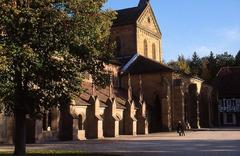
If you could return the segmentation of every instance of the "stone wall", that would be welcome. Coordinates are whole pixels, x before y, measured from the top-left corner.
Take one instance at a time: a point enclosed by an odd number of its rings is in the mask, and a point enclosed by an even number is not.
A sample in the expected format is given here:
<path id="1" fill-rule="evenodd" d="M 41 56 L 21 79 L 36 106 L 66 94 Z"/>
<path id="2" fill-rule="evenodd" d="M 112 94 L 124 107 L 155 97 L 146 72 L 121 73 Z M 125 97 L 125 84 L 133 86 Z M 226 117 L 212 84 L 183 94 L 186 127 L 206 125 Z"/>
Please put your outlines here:
<path id="1" fill-rule="evenodd" d="M 137 50 L 136 47 L 136 27 L 133 25 L 127 25 L 125 26 L 117 27 L 113 27 L 111 30 L 111 37 L 113 41 L 116 41 L 118 37 L 119 38 L 121 42 L 121 46 L 120 51 L 117 52 L 117 56 L 129 56 L 135 54 Z"/>
<path id="2" fill-rule="evenodd" d="M 144 101 L 146 102 L 147 106 L 148 117 L 150 132 L 161 131 L 161 130 L 168 131 L 172 129 L 171 120 L 171 99 L 172 77 L 171 73 L 166 73 L 162 72 L 164 73 L 144 74 L 141 75 L 142 79 L 142 86 Z M 135 97 L 139 97 L 140 92 L 139 91 L 139 75 L 131 75 L 132 92 Z M 121 79 L 121 86 L 125 89 L 129 88 L 128 87 L 128 76 L 123 76 Z M 163 77 L 165 80 L 167 81 L 163 81 Z"/>
<path id="3" fill-rule="evenodd" d="M 202 88 L 200 94 L 200 103 L 199 107 L 200 117 L 200 123 L 201 127 L 213 127 L 214 120 L 213 115 L 213 105 L 212 98 L 213 88 L 210 86 L 205 84 L 201 86 L 203 87 Z"/>
<path id="4" fill-rule="evenodd" d="M 194 128 L 200 128 L 200 124 L 199 107 L 199 95 L 197 89 L 197 85 L 195 84 L 190 84 L 189 87 L 188 95 L 187 110 L 187 119 L 190 124 L 191 127 Z"/>
<path id="5" fill-rule="evenodd" d="M 8 117 L 3 114 L 0 114 L 0 131 L 1 129 L 0 134 L 0 144 L 3 143 L 5 143 L 12 144 L 14 140 L 13 134 L 14 130 L 14 119 L 12 117 Z"/>
<path id="6" fill-rule="evenodd" d="M 175 79 L 174 82 L 174 94 L 173 111 L 173 122 L 175 126 L 178 122 L 178 121 L 185 122 L 185 96 L 183 90 L 182 80 L 180 79 Z"/>
<path id="7" fill-rule="evenodd" d="M 155 44 L 155 48 L 156 56 L 155 60 L 159 62 L 162 62 L 162 54 L 160 42 L 160 38 L 141 28 L 137 28 L 137 52 L 142 55 L 144 56 L 144 40 L 148 41 L 147 42 L 147 48 L 148 52 L 146 57 L 151 58 L 149 59 L 154 59 L 153 56 L 153 46 L 151 45 Z"/>
<path id="8" fill-rule="evenodd" d="M 0 134 L 0 143 L 5 143 L 7 138 L 6 137 L 7 134 L 5 133 L 7 132 L 6 127 L 6 120 L 3 114 L 0 114 L 0 131 L 1 129 Z"/>
<path id="9" fill-rule="evenodd" d="M 142 55 L 144 56 L 144 40 L 146 40 L 148 49 L 147 57 L 155 60 L 159 62 L 162 62 L 162 54 L 161 37 L 161 33 L 159 29 L 158 25 L 153 12 L 150 5 L 148 5 L 141 15 L 137 21 L 137 52 Z M 153 57 L 153 44 L 155 44 L 155 52 L 156 58 Z"/>

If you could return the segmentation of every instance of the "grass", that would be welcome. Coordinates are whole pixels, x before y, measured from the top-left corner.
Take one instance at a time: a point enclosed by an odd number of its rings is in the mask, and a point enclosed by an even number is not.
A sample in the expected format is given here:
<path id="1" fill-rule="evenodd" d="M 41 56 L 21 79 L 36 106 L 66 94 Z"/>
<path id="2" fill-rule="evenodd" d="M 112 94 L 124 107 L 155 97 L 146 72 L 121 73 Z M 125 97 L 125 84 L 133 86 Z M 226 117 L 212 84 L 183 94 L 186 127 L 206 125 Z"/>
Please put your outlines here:
<path id="1" fill-rule="evenodd" d="M 89 153 L 78 151 L 59 150 L 29 150 L 31 151 L 27 151 L 27 156 L 121 156 L 119 155 L 110 154 L 96 153 Z M 0 152 L 0 156 L 11 156 L 12 154 L 12 152 Z"/>

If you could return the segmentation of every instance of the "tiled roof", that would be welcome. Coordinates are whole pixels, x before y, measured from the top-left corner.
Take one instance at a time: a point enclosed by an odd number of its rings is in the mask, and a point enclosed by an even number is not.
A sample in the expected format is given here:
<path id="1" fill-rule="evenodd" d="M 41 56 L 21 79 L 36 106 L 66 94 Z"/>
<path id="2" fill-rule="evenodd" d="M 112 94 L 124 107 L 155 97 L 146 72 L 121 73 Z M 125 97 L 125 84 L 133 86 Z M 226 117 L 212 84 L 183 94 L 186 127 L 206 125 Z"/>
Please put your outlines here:
<path id="1" fill-rule="evenodd" d="M 170 71 L 174 71 L 173 69 L 161 63 L 151 59 L 145 57 L 137 54 L 132 57 L 132 58 L 122 69 L 122 74 L 130 73 L 131 74 L 137 74 L 150 73 L 157 72 Z"/>
<path id="2" fill-rule="evenodd" d="M 82 105 L 80 106 L 90 105 L 89 102 L 89 100 L 92 94 L 92 84 L 88 82 L 83 82 L 82 87 L 84 88 L 84 92 L 77 98 L 75 99 L 76 105 Z M 105 87 L 107 88 L 95 88 L 96 92 L 95 92 L 98 97 L 100 101 L 100 106 L 103 107 L 107 107 L 106 103 L 109 97 L 109 87 Z M 115 94 L 117 104 L 117 108 L 121 109 L 125 109 L 125 107 L 124 106 L 127 99 L 127 93 L 121 90 L 114 90 L 114 96 Z"/>
<path id="3" fill-rule="evenodd" d="M 240 66 L 236 66 L 238 67 L 225 67 L 221 69 L 217 75 L 217 87 L 219 91 L 219 94 L 220 98 L 240 98 Z"/>
<path id="4" fill-rule="evenodd" d="M 116 10 L 117 14 L 117 18 L 113 21 L 113 27 L 126 25 L 135 24 L 137 20 L 145 8 L 145 6 L 143 7 L 136 7 L 119 10 Z"/>

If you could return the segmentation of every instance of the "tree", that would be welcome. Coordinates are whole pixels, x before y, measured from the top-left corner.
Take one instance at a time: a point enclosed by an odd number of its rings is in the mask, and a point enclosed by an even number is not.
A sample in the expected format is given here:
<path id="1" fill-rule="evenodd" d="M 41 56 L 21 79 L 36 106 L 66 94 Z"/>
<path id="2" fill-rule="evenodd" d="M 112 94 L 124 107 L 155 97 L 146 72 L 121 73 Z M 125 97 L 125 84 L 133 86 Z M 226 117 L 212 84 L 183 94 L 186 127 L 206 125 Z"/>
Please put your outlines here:
<path id="1" fill-rule="evenodd" d="M 208 71 L 205 71 L 205 75 L 206 79 L 204 79 L 208 82 L 212 81 L 216 76 L 217 72 L 218 72 L 217 65 L 217 61 L 215 56 L 213 52 L 211 50 L 209 57 L 208 55 L 207 59 L 206 63 L 207 61 L 205 69 L 203 65 L 203 68 L 206 70 Z"/>
<path id="2" fill-rule="evenodd" d="M 15 150 L 14 155 L 25 155 L 25 127 L 26 115 L 33 117 L 41 115 L 44 111 L 56 106 L 62 107 L 63 105 L 68 104 L 73 97 L 78 96 L 81 91 L 80 85 L 82 81 L 84 73 L 87 72 L 92 75 L 94 82 L 98 85 L 105 85 L 108 74 L 104 72 L 104 63 L 107 63 L 110 58 L 112 51 L 112 47 L 109 41 L 110 29 L 114 16 L 114 12 L 101 9 L 106 0 L 84 0 L 80 1 L 72 0 L 27 0 L 0 0 L 0 43 L 1 47 L 0 52 L 0 102 L 4 107 L 5 113 L 13 113 L 15 120 Z"/>
<path id="3" fill-rule="evenodd" d="M 181 71 L 186 73 L 190 73 L 190 68 L 187 62 L 187 61 L 183 55 L 179 55 L 178 58 L 178 62 L 177 63 L 180 70 Z"/>
<path id="4" fill-rule="evenodd" d="M 183 55 L 179 55 L 178 58 L 178 60 L 176 61 L 172 61 L 168 62 L 167 66 L 168 65 L 171 66 L 173 69 L 181 71 L 186 73 L 190 73 L 190 69 L 186 59 L 185 59 Z"/>
<path id="5" fill-rule="evenodd" d="M 200 77 L 205 80 L 205 81 L 209 83 L 212 78 L 211 72 L 209 68 L 209 60 L 208 59 L 210 58 L 206 57 L 204 58 L 202 58 L 202 65 L 201 69 L 202 71 Z"/>
<path id="6" fill-rule="evenodd" d="M 235 61 L 234 57 L 226 52 L 222 53 L 224 54 L 219 54 L 215 56 L 212 51 L 211 53 L 210 51 L 210 55 L 204 58 L 202 58 L 203 63 L 202 70 L 203 73 L 202 76 L 203 79 L 210 83 L 213 81 L 216 76 L 219 70 L 223 67 L 230 66 L 234 66 L 235 62 Z"/>
<path id="7" fill-rule="evenodd" d="M 198 53 L 194 52 L 192 58 L 192 59 L 189 63 L 190 70 L 193 75 L 200 75 L 201 73 L 201 67 L 202 65 L 201 60 L 197 54 Z"/>
<path id="8" fill-rule="evenodd" d="M 240 50 L 239 50 L 235 58 L 235 64 L 238 66 L 240 66 Z"/>
<path id="9" fill-rule="evenodd" d="M 223 54 L 220 54 L 216 56 L 216 61 L 218 68 L 224 67 L 227 66 L 234 66 L 235 62 L 235 60 L 234 55 L 233 57 L 230 53 L 229 55 L 228 52 L 224 52 Z"/>

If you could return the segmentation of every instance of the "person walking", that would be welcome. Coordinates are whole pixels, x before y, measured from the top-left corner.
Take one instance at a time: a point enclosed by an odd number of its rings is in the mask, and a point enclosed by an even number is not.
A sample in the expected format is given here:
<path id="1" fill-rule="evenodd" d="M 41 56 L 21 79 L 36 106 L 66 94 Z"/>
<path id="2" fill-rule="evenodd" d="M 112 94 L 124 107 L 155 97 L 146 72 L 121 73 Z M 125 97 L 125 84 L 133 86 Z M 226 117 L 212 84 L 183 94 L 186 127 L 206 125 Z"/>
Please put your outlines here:
<path id="1" fill-rule="evenodd" d="M 185 136 L 184 127 L 181 121 L 179 121 L 177 125 L 177 132 L 179 135 L 180 136 Z"/>

